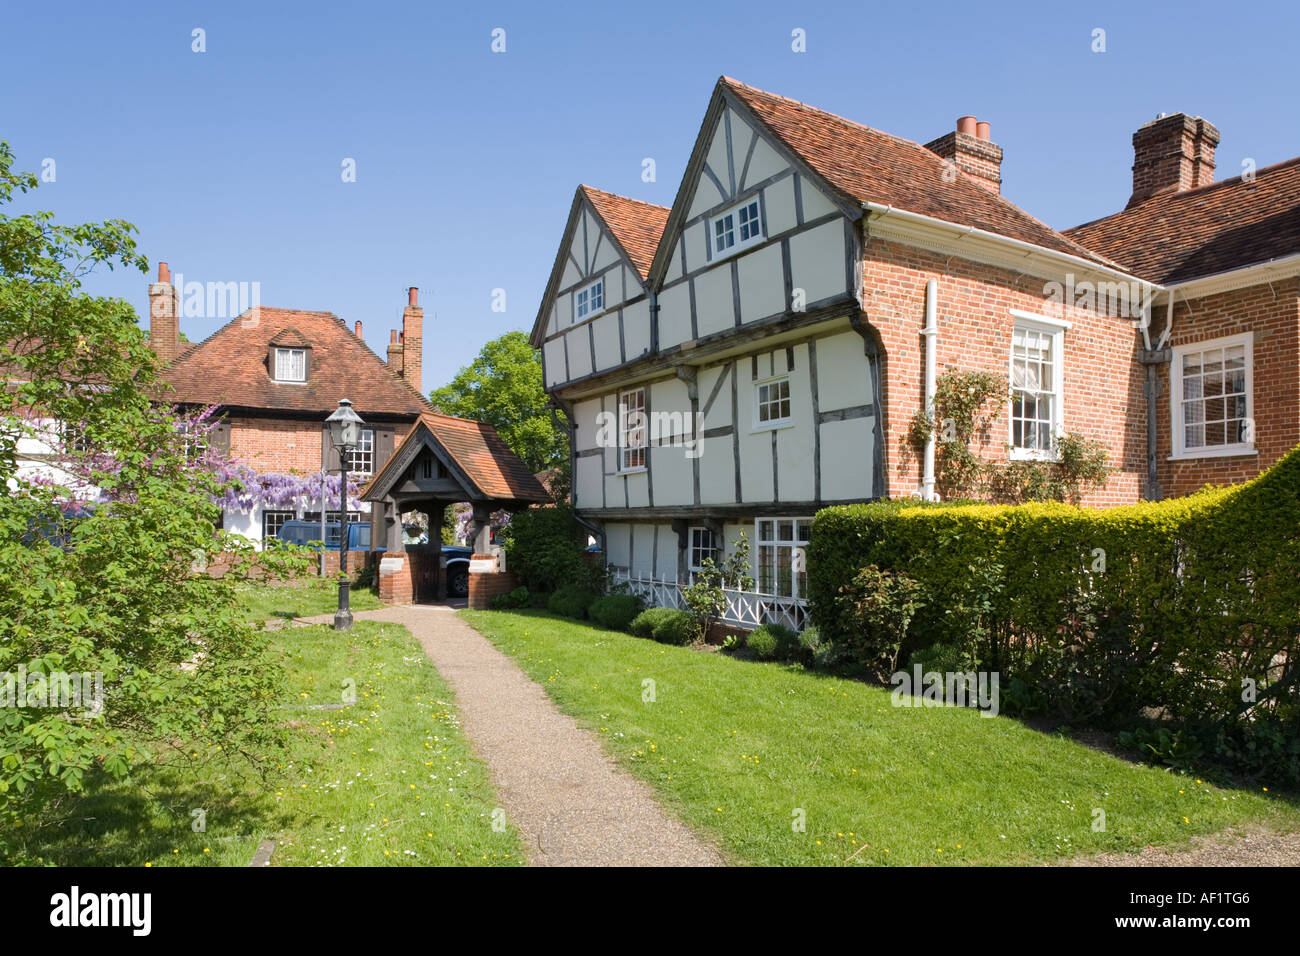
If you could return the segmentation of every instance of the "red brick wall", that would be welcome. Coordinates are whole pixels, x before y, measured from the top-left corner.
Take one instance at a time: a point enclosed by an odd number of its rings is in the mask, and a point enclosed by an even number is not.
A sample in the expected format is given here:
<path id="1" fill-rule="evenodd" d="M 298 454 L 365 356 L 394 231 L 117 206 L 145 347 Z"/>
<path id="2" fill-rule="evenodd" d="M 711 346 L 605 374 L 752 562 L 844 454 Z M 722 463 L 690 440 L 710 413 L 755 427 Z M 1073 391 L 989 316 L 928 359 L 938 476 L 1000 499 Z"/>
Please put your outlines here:
<path id="1" fill-rule="evenodd" d="M 1008 376 L 1014 308 L 1072 322 L 1064 337 L 1064 427 L 1105 443 L 1115 473 L 1103 489 L 1084 498 L 1087 505 L 1109 505 L 1133 502 L 1141 496 L 1146 452 L 1144 373 L 1135 356 L 1137 337 L 1131 321 L 1051 301 L 1042 278 L 869 237 L 864 249 L 864 308 L 872 325 L 880 331 L 886 354 L 882 398 L 885 408 L 885 464 L 890 498 L 910 497 L 919 485 L 921 461 L 907 437 L 911 418 L 924 404 L 924 356 L 921 331 L 925 323 L 926 280 L 937 279 L 939 340 L 938 373 L 949 367 L 986 370 Z M 978 452 L 1005 462 L 1009 408 L 1003 402 L 993 423 L 990 442 Z"/>
<path id="2" fill-rule="evenodd" d="M 1188 494 L 1207 484 L 1235 484 L 1253 478 L 1300 442 L 1300 279 L 1294 278 L 1185 302 L 1180 299 L 1175 306 L 1171 346 L 1180 346 L 1253 331 L 1253 407 L 1257 454 L 1171 461 L 1170 366 L 1160 366 L 1162 394 L 1158 404 L 1158 476 L 1167 497 Z"/>
<path id="3" fill-rule="evenodd" d="M 322 464 L 322 423 L 231 418 L 230 423 L 230 453 L 232 457 L 244 461 L 260 472 L 318 472 Z"/>
<path id="4" fill-rule="evenodd" d="M 382 563 L 378 572 L 379 594 L 381 600 L 387 603 L 404 604 L 414 603 L 414 591 L 411 570 L 411 560 L 409 556 L 402 555 L 402 568 L 392 571 L 386 571 L 382 569 Z"/>
<path id="5" fill-rule="evenodd" d="M 503 573 L 477 573 L 471 572 L 469 576 L 468 607 L 475 609 L 488 609 L 491 598 L 497 595 L 509 593 L 519 586 L 518 577 L 512 572 L 507 571 Z"/>

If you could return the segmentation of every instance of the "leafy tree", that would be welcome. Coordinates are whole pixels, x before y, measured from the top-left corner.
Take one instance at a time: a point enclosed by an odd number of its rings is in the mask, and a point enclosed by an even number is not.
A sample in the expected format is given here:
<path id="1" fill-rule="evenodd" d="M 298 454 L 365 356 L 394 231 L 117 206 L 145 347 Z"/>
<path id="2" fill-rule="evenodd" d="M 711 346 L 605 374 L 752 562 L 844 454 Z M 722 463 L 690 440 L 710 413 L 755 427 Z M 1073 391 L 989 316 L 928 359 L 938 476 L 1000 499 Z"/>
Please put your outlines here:
<path id="1" fill-rule="evenodd" d="M 431 392 L 431 401 L 444 412 L 493 424 L 505 442 L 535 473 L 554 467 L 567 476 L 569 466 L 569 447 L 567 435 L 554 421 L 543 385 L 542 367 L 538 353 L 532 348 L 525 333 L 513 330 L 488 342 L 469 366 L 462 368 L 450 383 Z"/>
<path id="2" fill-rule="evenodd" d="M 703 560 L 693 582 L 681 590 L 691 617 L 696 639 L 705 641 L 712 626 L 724 618 L 726 610 L 726 589 L 749 591 L 755 583 L 750 571 L 750 545 L 743 531 L 734 551 L 717 561 L 710 557 Z"/>
<path id="3" fill-rule="evenodd" d="M 7 384 L 0 394 L 0 688 L 5 700 L 0 709 L 0 858 L 22 860 L 20 834 L 48 819 L 50 813 L 99 773 L 124 778 L 140 763 L 170 750 L 186 759 L 260 763 L 280 734 L 274 712 L 280 671 L 267 660 L 264 636 L 241 620 L 235 585 L 251 567 L 251 545 L 221 531 L 217 500 L 226 490 L 215 471 L 193 465 L 194 442 L 185 420 L 167 407 L 155 357 L 129 303 L 83 293 L 82 279 L 99 267 L 148 268 L 125 221 L 70 226 L 56 224 L 48 211 L 11 217 L 0 214 L 0 362 Z M 98 675 L 103 697 L 88 711 L 49 690 L 73 674 Z M 0 207 L 38 185 L 34 174 L 12 172 L 13 152 L 0 141 Z M 271 570 L 305 569 L 305 561 L 292 551 L 262 557 Z M 215 579 L 201 571 L 215 560 L 233 565 L 226 577 Z M 49 451 L 34 461 L 30 449 L 44 445 Z"/>

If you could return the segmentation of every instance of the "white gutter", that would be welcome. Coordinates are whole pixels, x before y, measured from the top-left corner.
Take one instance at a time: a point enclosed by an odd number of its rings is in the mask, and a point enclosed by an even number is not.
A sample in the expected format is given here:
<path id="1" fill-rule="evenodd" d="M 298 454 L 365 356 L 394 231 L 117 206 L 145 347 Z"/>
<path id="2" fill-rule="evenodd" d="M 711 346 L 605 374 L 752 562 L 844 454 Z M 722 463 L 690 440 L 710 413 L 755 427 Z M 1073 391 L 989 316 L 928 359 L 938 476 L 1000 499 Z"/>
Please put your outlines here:
<path id="1" fill-rule="evenodd" d="M 1193 298 L 1214 293 L 1203 291 L 1203 287 L 1211 287 L 1225 283 L 1237 282 L 1244 285 L 1266 282 L 1273 272 L 1284 274 L 1300 269 L 1300 253 L 1294 253 L 1215 273 L 1167 284 L 1164 289 L 1181 291 L 1186 298 Z"/>
<path id="2" fill-rule="evenodd" d="M 926 283 L 926 324 L 921 333 L 925 340 L 925 367 L 924 371 L 925 413 L 931 425 L 924 448 L 923 471 L 920 498 L 925 501 L 938 501 L 938 496 L 935 490 L 935 470 L 936 430 L 939 424 L 934 420 L 937 383 L 937 349 L 939 329 L 937 323 L 937 281 L 931 277 Z"/>
<path id="3" fill-rule="evenodd" d="M 1028 258 L 1035 257 L 1047 260 L 1059 265 L 1065 265 L 1130 281 L 1136 281 L 1156 291 L 1162 287 L 1116 268 L 1071 254 L 1054 251 L 1034 244 L 970 226 L 962 226 L 949 221 L 902 210 L 892 206 L 865 201 L 862 208 L 882 218 L 894 218 L 939 230 L 949 231 L 958 239 L 963 239 L 971 236 L 1021 251 Z"/>

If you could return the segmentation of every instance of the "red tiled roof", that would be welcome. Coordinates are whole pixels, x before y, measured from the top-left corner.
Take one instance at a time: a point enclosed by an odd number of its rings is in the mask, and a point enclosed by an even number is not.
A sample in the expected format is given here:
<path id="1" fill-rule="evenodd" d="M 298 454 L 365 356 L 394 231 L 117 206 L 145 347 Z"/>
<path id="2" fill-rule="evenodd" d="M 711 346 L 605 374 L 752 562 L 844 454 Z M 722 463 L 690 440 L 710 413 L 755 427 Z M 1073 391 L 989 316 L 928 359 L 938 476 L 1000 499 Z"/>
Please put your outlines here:
<path id="1" fill-rule="evenodd" d="M 1181 192 L 1159 195 L 1113 215 L 1065 231 L 1070 238 L 1114 260 L 1141 277 L 1163 284 L 1204 276 L 1300 252 L 1300 157 L 1256 171 L 1253 183 L 1237 177 Z"/>
<path id="2" fill-rule="evenodd" d="M 320 414 L 322 418 L 336 407 L 339 399 L 349 397 L 359 414 L 416 416 L 432 407 L 408 382 L 397 375 L 334 313 L 262 307 L 245 312 L 202 342 L 188 347 L 162 374 L 173 390 L 166 398 L 170 401 Z M 311 346 L 309 381 L 297 384 L 277 382 L 268 368 L 268 351 L 271 343 Z"/>
<path id="3" fill-rule="evenodd" d="M 1001 196 L 981 186 L 962 171 L 952 180 L 949 164 L 924 146 L 856 123 L 797 101 L 753 88 L 725 76 L 718 83 L 752 111 L 772 133 L 845 198 L 856 203 L 871 202 L 1004 236 L 1113 267 L 1097 254 L 1051 228 Z"/>
<path id="4" fill-rule="evenodd" d="M 670 211 L 668 208 L 603 191 L 584 184 L 581 189 L 636 268 L 642 279 L 646 279 Z"/>
<path id="5" fill-rule="evenodd" d="M 546 490 L 525 464 L 506 444 L 491 424 L 433 412 L 424 412 L 397 444 L 387 464 L 374 476 L 361 493 L 363 498 L 376 485 L 385 485 L 399 476 L 388 473 L 397 466 L 400 449 L 423 429 L 428 431 L 447 452 L 485 498 L 531 502 L 546 502 L 551 499 Z"/>

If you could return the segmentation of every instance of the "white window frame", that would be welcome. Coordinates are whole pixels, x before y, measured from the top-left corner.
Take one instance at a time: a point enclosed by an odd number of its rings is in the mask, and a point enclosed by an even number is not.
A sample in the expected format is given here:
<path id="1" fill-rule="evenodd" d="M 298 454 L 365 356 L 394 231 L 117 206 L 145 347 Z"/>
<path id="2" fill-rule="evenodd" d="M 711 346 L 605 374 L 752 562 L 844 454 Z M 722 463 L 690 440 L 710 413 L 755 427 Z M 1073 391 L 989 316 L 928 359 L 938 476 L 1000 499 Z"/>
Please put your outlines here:
<path id="1" fill-rule="evenodd" d="M 261 516 L 262 538 L 263 543 L 269 540 L 278 538 L 278 532 L 284 523 L 296 519 L 296 512 L 285 509 L 264 509 Z M 267 528 L 271 518 L 278 518 L 278 523 L 274 532 L 268 533 Z"/>
<path id="2" fill-rule="evenodd" d="M 754 522 L 753 552 L 753 571 L 756 592 L 764 594 L 770 594 L 786 599 L 803 601 L 807 599 L 807 581 L 806 550 L 809 545 L 812 517 L 786 517 L 756 518 Z M 764 549 L 791 551 L 791 595 L 781 595 L 777 593 L 778 572 L 774 570 L 772 590 L 764 590 L 762 575 L 762 553 Z M 780 524 L 787 521 L 792 522 L 792 538 L 779 538 Z M 773 538 L 765 541 L 762 537 L 762 526 L 766 521 L 772 524 Z M 804 586 L 800 588 L 800 573 L 804 579 Z M 779 569 L 779 562 L 774 562 L 774 569 Z"/>
<path id="3" fill-rule="evenodd" d="M 773 430 L 792 426 L 794 422 L 793 409 L 793 395 L 790 385 L 790 377 L 787 373 L 755 382 L 753 386 L 752 431 Z M 780 418 L 763 421 L 760 416 L 761 410 L 765 404 L 771 404 L 770 400 L 765 403 L 762 397 L 763 389 L 771 386 L 778 385 L 784 381 L 787 394 L 785 400 L 790 406 L 790 414 Z"/>
<path id="4" fill-rule="evenodd" d="M 1255 405 L 1253 397 L 1253 333 L 1248 332 L 1173 347 L 1171 356 L 1169 394 L 1171 450 L 1168 460 L 1185 460 L 1258 454 L 1255 429 Z M 1183 418 L 1183 359 L 1186 354 L 1233 347 L 1243 346 L 1244 356 L 1246 412 L 1247 433 L 1251 440 L 1228 445 L 1196 447 L 1189 449 L 1185 446 L 1185 422 Z"/>
<path id="5" fill-rule="evenodd" d="M 1012 395 L 1008 399 L 1007 443 L 1009 448 L 1009 457 L 1013 460 L 1030 460 L 1051 461 L 1057 459 L 1056 439 L 1064 430 L 1065 332 L 1072 326 L 1069 322 L 1019 310 L 1012 309 L 1010 313 L 1013 319 L 1012 338 L 1008 351 L 1008 381 Z M 1049 393 L 1053 396 L 1053 409 L 1050 423 L 1051 445 L 1049 449 L 1031 449 L 1014 446 L 1014 369 L 1016 360 L 1014 339 L 1016 328 L 1050 337 L 1053 378 L 1053 386 Z"/>
<path id="6" fill-rule="evenodd" d="M 307 363 L 306 356 L 306 348 L 276 347 L 275 352 L 275 378 L 277 382 L 298 383 L 305 383 L 307 379 L 306 370 Z M 292 376 L 293 357 L 295 353 L 300 357 L 301 363 L 302 376 L 297 378 Z M 287 365 L 290 374 L 281 374 Z"/>
<path id="7" fill-rule="evenodd" d="M 602 277 L 575 291 L 574 296 L 574 324 L 586 321 L 604 312 L 605 308 L 604 281 Z M 594 306 L 590 303 L 593 297 L 592 293 L 598 293 L 600 300 L 599 306 Z M 586 308 L 585 312 L 580 310 Z"/>
<path id="8" fill-rule="evenodd" d="M 705 526 L 690 526 L 688 530 L 688 544 L 687 565 L 694 582 L 694 575 L 702 569 L 702 563 L 705 557 L 712 557 L 716 563 L 722 552 L 720 535 L 714 533 L 712 529 Z M 707 535 L 710 545 L 707 549 L 697 543 L 697 535 Z M 703 554 L 707 550 L 708 554 Z"/>
<path id="9" fill-rule="evenodd" d="M 359 476 L 368 476 L 373 474 L 375 461 L 375 433 L 373 429 L 367 428 L 361 428 L 358 443 L 349 455 L 349 471 Z M 363 463 L 365 467 L 359 467 Z"/>
<path id="10" fill-rule="evenodd" d="M 763 211 L 759 193 L 741 201 L 709 218 L 707 233 L 711 261 L 724 259 L 765 240 L 766 236 L 763 220 Z M 741 238 L 742 227 L 740 212 L 754 205 L 757 228 L 748 238 Z M 729 219 L 730 223 L 727 229 L 731 237 L 731 244 L 722 249 L 718 248 L 717 227 Z"/>
<path id="11" fill-rule="evenodd" d="M 647 402 L 644 386 L 618 392 L 617 398 L 618 432 L 617 458 L 618 474 L 628 474 L 646 471 L 648 466 L 648 444 L 649 424 Z M 639 428 L 640 434 L 639 444 L 629 444 L 629 438 L 639 429 L 628 426 L 628 416 L 625 399 L 640 392 L 639 411 L 642 416 Z M 641 464 L 627 465 L 629 453 L 640 450 Z"/>

